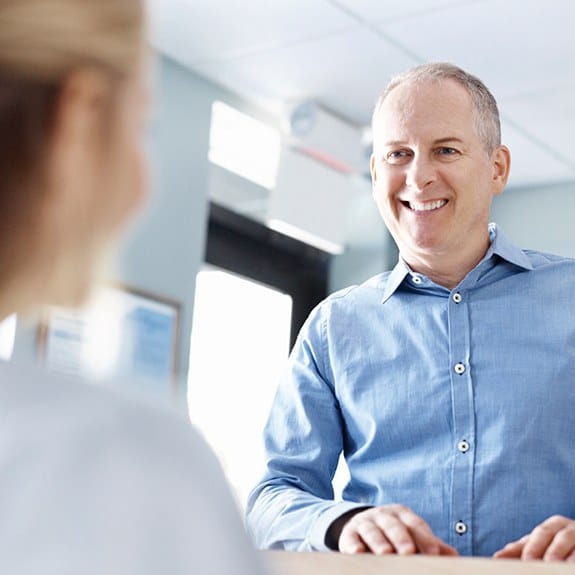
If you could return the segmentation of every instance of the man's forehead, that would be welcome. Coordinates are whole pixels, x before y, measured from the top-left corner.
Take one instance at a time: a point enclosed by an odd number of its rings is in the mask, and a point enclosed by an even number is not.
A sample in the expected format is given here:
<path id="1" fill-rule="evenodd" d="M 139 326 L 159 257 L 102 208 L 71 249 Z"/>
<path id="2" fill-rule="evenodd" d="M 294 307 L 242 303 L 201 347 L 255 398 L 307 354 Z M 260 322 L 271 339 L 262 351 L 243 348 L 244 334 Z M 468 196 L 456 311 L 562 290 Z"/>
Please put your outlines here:
<path id="1" fill-rule="evenodd" d="M 471 127 L 473 123 L 473 108 L 471 98 L 465 88 L 451 80 L 435 80 L 416 84 L 410 83 L 402 84 L 394 88 L 380 106 L 374 117 L 373 129 L 374 137 L 381 136 L 385 139 L 399 140 L 416 131 L 420 133 L 427 133 L 432 139 L 446 138 L 454 136 L 461 137 L 461 133 L 467 126 Z"/>
<path id="2" fill-rule="evenodd" d="M 408 112 L 416 107 L 424 106 L 431 103 L 436 104 L 444 101 L 448 101 L 452 103 L 456 101 L 467 107 L 471 108 L 472 104 L 471 97 L 466 89 L 462 85 L 451 79 L 438 79 L 415 82 L 405 82 L 400 84 L 390 91 L 385 99 L 380 106 L 380 111 L 390 108 L 394 108 L 396 113 L 398 109 Z"/>

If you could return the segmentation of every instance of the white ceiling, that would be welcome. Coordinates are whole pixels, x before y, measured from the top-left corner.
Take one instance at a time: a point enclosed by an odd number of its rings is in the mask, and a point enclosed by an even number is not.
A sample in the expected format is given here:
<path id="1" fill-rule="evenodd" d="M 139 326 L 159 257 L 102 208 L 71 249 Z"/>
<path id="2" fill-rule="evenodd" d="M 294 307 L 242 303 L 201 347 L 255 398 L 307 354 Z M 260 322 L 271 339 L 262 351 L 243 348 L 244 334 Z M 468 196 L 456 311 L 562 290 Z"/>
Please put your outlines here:
<path id="1" fill-rule="evenodd" d="M 575 42 L 572 35 L 575 18 L 575 3 L 570 0 L 414 0 L 402 2 L 386 0 L 174 0 L 149 0 L 153 44 L 161 51 L 202 75 L 274 112 L 279 112 L 288 102 L 310 99 L 357 125 L 367 125 L 374 100 L 391 75 L 419 63 L 432 60 L 452 61 L 482 78 L 494 93 L 499 103 L 503 122 L 503 140 L 512 150 L 513 164 L 510 185 L 527 185 L 575 180 L 575 150 L 571 138 L 575 131 Z"/>

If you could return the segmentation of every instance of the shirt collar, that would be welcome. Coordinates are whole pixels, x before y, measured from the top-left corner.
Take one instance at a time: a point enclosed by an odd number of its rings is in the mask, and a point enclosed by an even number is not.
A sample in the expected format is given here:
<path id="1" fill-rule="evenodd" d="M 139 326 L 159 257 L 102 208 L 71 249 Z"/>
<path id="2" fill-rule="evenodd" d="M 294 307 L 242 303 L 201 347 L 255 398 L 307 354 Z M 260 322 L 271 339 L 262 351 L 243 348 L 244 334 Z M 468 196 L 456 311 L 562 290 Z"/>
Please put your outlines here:
<path id="1" fill-rule="evenodd" d="M 410 271 L 411 271 L 400 255 L 399 260 L 387 279 L 382 300 L 384 304 L 393 294 L 401 284 Z"/>
<path id="2" fill-rule="evenodd" d="M 475 269 L 484 262 L 490 259 L 495 255 L 517 266 L 526 270 L 532 270 L 533 266 L 529 259 L 522 250 L 513 245 L 504 234 L 499 226 L 494 223 L 489 223 L 489 234 L 491 243 L 484 257 Z M 383 304 L 393 295 L 408 274 L 412 273 L 410 269 L 403 259 L 400 254 L 398 262 L 388 277 L 384 290 L 382 301 Z"/>
<path id="3" fill-rule="evenodd" d="M 496 254 L 503 259 L 517 266 L 526 270 L 532 270 L 533 266 L 526 254 L 520 249 L 513 245 L 508 239 L 496 223 L 489 223 L 489 232 L 491 240 L 491 244 L 485 256 L 482 261 L 484 261 Z"/>

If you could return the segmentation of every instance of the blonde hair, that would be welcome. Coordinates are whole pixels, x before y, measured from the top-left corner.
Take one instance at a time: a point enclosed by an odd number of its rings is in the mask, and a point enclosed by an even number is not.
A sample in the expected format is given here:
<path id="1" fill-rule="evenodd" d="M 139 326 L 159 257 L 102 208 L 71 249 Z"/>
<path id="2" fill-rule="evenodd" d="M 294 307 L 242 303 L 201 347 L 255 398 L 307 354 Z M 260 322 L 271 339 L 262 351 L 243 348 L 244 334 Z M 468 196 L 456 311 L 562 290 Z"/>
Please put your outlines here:
<path id="1" fill-rule="evenodd" d="M 75 68 L 88 64 L 100 66 L 123 76 L 133 68 L 140 56 L 143 24 L 143 11 L 139 0 L 0 0 L 0 75 L 10 74 L 22 79 L 44 83 L 57 83 Z"/>
<path id="2" fill-rule="evenodd" d="M 47 157 L 58 94 L 67 79 L 74 71 L 89 66 L 96 67 L 110 76 L 112 90 L 137 69 L 141 59 L 144 28 L 143 8 L 139 0 L 0 0 L 0 264 L 5 272 L 14 264 L 16 257 L 14 237 L 22 235 L 23 228 L 32 235 L 43 188 L 42 180 L 45 161 Z"/>

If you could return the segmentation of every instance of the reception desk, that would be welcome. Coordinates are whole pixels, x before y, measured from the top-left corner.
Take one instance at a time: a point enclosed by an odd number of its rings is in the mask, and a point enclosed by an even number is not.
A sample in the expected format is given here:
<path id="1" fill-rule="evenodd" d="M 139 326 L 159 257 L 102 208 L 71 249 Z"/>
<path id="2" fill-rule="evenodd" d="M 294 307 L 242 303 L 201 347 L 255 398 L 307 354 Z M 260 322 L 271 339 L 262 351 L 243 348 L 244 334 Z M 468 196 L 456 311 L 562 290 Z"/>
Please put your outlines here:
<path id="1" fill-rule="evenodd" d="M 419 555 L 406 557 L 390 556 L 357 555 L 353 556 L 336 553 L 289 552 L 281 551 L 264 551 L 260 552 L 272 575 L 433 575 L 566 575 L 575 573 L 575 565 L 558 563 L 526 562 L 515 560 L 497 560 L 478 558 L 458 558 L 428 557 Z"/>

